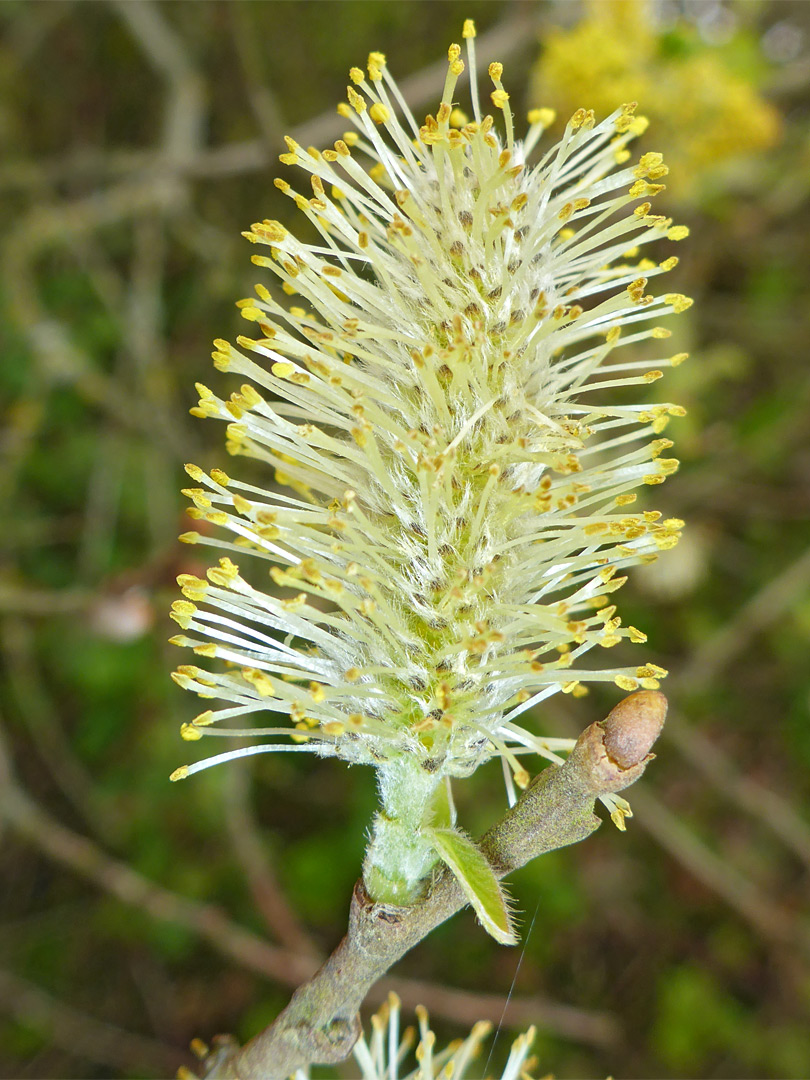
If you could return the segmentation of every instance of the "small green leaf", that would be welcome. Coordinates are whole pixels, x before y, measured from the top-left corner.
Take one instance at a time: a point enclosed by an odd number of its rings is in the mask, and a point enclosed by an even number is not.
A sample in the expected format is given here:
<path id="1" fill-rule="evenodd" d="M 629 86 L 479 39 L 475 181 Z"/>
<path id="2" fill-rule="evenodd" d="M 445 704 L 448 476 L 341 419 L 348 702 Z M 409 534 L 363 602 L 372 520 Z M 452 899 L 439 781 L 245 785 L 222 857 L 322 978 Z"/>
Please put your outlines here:
<path id="1" fill-rule="evenodd" d="M 438 787 L 433 797 L 430 809 L 431 813 L 430 820 L 433 829 L 452 829 L 456 820 L 456 813 L 450 786 L 450 777 L 445 777 L 443 782 Z"/>
<path id="2" fill-rule="evenodd" d="M 482 925 L 496 940 L 504 944 L 516 944 L 518 940 L 514 932 L 505 893 L 484 855 L 470 838 L 457 829 L 429 828 L 424 831 L 430 838 L 439 856 L 452 872 L 472 905 Z"/>

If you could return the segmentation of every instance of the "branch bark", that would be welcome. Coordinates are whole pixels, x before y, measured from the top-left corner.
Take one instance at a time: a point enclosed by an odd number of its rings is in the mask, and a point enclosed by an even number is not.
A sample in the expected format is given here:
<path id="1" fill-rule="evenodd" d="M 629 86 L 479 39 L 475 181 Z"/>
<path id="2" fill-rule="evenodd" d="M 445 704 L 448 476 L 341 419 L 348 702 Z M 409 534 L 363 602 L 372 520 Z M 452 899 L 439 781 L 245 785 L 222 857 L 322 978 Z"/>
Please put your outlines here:
<path id="1" fill-rule="evenodd" d="M 283 1080 L 307 1065 L 339 1063 L 349 1055 L 360 1033 L 359 1009 L 370 988 L 403 955 L 468 902 L 452 874 L 448 870 L 437 874 L 425 899 L 409 907 L 395 907 L 371 902 L 361 880 L 354 886 L 347 935 L 314 977 L 297 990 L 286 1008 L 271 1025 L 240 1049 L 230 1037 L 220 1037 L 203 1064 L 205 1077 L 220 1080 Z M 622 790 L 638 779 L 651 759 L 650 750 L 662 729 L 667 707 L 664 695 L 645 690 L 622 700 L 603 722 L 594 723 L 582 733 L 566 763 L 545 769 L 510 810 L 478 843 L 500 879 L 540 854 L 583 840 L 599 826 L 600 820 L 593 812 L 597 797 Z"/>
<path id="2" fill-rule="evenodd" d="M 133 905 L 151 917 L 180 926 L 211 945 L 230 961 L 292 989 L 313 977 L 323 959 L 313 954 L 274 944 L 229 919 L 218 906 L 178 895 L 135 871 L 128 863 L 112 856 L 93 841 L 65 827 L 31 798 L 13 774 L 0 722 L 0 835 L 7 824 L 59 865 L 79 874 L 123 903 Z M 375 1006 L 381 1005 L 392 990 L 408 1009 L 422 1003 L 432 1014 L 470 1027 L 476 1020 L 498 1021 L 506 1002 L 500 995 L 480 994 L 413 979 L 387 978 L 375 986 L 368 1001 Z M 509 1001 L 510 1017 L 522 1027 L 539 1022 L 546 1030 L 568 1038 L 597 1045 L 614 1044 L 619 1033 L 613 1017 L 606 1013 L 579 1009 L 539 998 L 512 997 Z"/>

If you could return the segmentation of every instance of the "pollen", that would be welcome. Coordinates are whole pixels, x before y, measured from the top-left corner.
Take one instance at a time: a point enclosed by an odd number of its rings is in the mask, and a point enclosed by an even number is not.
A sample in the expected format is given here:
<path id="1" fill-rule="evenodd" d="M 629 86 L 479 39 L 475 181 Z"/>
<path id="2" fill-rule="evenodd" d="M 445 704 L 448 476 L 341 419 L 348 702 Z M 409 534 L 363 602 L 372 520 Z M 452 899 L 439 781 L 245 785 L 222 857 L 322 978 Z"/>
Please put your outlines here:
<path id="1" fill-rule="evenodd" d="M 673 310 L 677 313 L 684 311 L 691 307 L 694 301 L 690 298 L 681 294 L 667 294 L 664 298 L 665 302 L 673 307 Z"/>

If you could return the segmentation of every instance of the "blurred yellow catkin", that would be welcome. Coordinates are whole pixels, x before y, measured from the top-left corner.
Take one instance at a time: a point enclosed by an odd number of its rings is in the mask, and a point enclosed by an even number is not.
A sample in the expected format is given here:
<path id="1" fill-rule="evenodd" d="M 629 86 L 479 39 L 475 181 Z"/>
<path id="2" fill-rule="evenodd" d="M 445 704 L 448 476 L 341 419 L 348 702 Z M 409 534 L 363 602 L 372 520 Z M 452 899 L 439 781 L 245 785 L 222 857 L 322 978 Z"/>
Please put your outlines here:
<path id="1" fill-rule="evenodd" d="M 636 100 L 653 123 L 658 142 L 667 148 L 667 159 L 680 178 L 678 195 L 689 197 L 708 172 L 736 158 L 764 151 L 778 142 L 782 121 L 776 109 L 762 97 L 756 86 L 731 68 L 725 51 L 702 40 L 696 27 L 679 22 L 676 33 L 656 27 L 649 0 L 586 0 L 583 19 L 570 29 L 553 28 L 544 38 L 542 53 L 532 74 L 531 101 L 553 106 L 565 117 L 585 102 L 600 115 L 629 100 Z"/>

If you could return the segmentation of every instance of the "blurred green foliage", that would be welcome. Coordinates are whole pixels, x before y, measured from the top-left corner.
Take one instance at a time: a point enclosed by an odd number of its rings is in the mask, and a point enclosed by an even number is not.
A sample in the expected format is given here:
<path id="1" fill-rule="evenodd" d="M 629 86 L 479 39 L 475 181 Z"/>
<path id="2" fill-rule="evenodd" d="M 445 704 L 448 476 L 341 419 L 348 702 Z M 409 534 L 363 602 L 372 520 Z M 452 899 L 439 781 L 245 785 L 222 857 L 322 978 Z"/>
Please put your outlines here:
<path id="1" fill-rule="evenodd" d="M 259 935 L 240 960 L 189 915 L 158 919 L 137 892 L 127 904 L 88 881 L 47 848 L 56 824 L 33 834 L 0 819 L 0 1076 L 168 1076 L 192 1037 L 226 1030 L 247 1038 L 283 1005 L 291 986 L 259 974 L 262 937 L 298 956 L 308 945 L 325 952 L 339 940 L 374 803 L 373 776 L 332 762 L 259 759 L 252 773 L 216 771 L 175 787 L 166 778 L 188 752 L 176 734 L 195 706 L 171 684 L 168 609 L 177 573 L 203 570 L 198 554 L 174 541 L 183 528 L 182 462 L 226 465 L 221 427 L 189 419 L 194 380 L 224 380 L 206 362 L 211 339 L 239 332 L 233 300 L 250 292 L 256 273 L 239 230 L 263 216 L 284 218 L 290 207 L 272 186 L 282 134 L 320 117 L 317 142 L 325 146 L 342 131 L 332 112 L 351 66 L 381 48 L 398 78 L 436 62 L 468 16 L 502 36 L 505 79 L 518 115 L 537 103 L 606 110 L 627 87 L 654 122 L 641 145 L 671 157 L 667 206 L 693 233 L 678 249 L 677 287 L 698 301 L 678 322 L 673 350 L 691 350 L 692 360 L 668 376 L 668 395 L 690 411 L 672 430 L 683 465 L 655 502 L 690 525 L 682 545 L 622 591 L 624 619 L 648 630 L 656 660 L 672 670 L 673 731 L 632 801 L 637 813 L 624 836 L 607 826 L 585 845 L 545 857 L 517 874 L 513 888 L 529 934 L 523 955 L 490 943 L 468 912 L 441 928 L 393 973 L 485 995 L 514 993 L 527 1023 L 532 998 L 580 1009 L 569 1025 L 550 1012 L 539 1023 L 539 1068 L 559 1076 L 802 1077 L 810 1070 L 810 933 L 808 905 L 810 769 L 810 371 L 805 358 L 810 329 L 810 7 L 782 2 L 538 3 L 245 2 L 44 4 L 10 0 L 0 10 L 0 110 L 2 258 L 0 621 L 0 714 L 20 785 L 58 823 L 181 898 L 214 904 L 231 924 Z M 504 805 L 498 770 L 485 770 L 457 791 L 462 820 L 473 832 L 485 829 Z M 553 734 L 578 731 L 615 702 L 595 695 L 551 703 L 536 725 Z M 472 1018 L 426 994 L 440 1038 L 458 1033 Z M 416 113 L 434 106 L 443 76 L 416 82 Z M 268 899 L 268 881 L 287 902 L 281 915 Z M 697 100 L 705 89 L 718 107 L 708 118 Z M 92 1022 L 112 1024 L 106 1044 Z"/>

